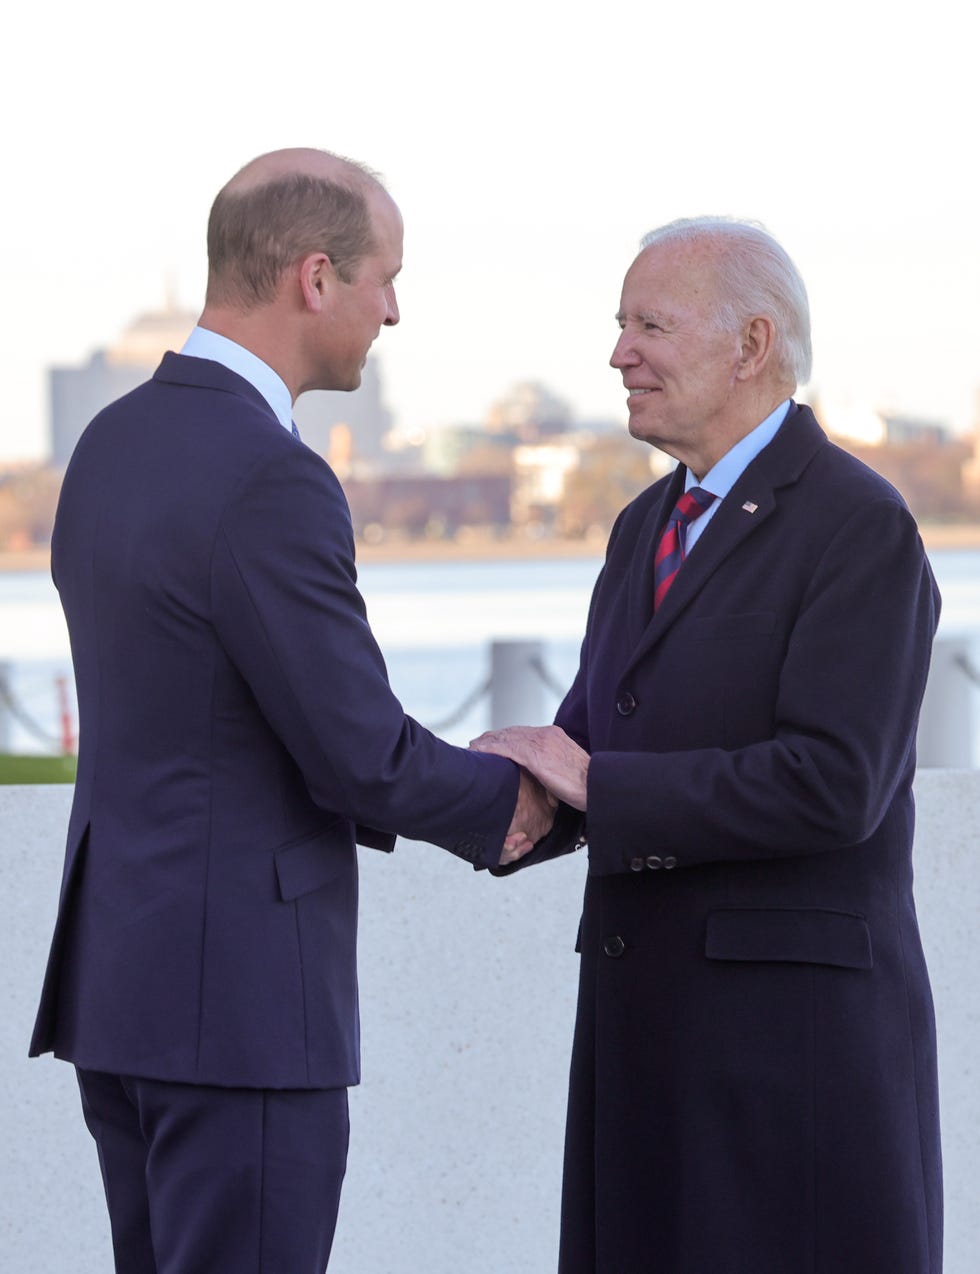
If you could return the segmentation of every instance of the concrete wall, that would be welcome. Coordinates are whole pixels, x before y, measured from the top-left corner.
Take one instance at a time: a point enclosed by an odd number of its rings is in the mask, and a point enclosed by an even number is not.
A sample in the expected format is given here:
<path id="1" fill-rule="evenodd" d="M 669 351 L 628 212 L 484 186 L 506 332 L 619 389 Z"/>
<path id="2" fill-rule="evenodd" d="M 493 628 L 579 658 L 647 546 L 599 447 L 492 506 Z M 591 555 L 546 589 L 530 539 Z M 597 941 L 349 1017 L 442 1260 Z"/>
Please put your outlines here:
<path id="1" fill-rule="evenodd" d="M 555 1267 L 565 1093 L 577 967 L 573 949 L 585 864 L 580 855 L 500 883 L 427 846 L 403 842 L 393 857 L 362 852 L 361 968 L 364 1071 L 362 1087 L 351 1092 L 352 1148 L 331 1274 L 551 1274 Z M 0 788 L 0 872 L 2 876 L 0 1060 L 7 1094 L 0 1164 L 0 1269 L 14 1273 L 104 1274 L 112 1267 L 95 1150 L 83 1126 L 71 1067 L 47 1058 L 28 1062 L 26 1052 L 55 906 L 70 792 L 67 788 Z M 980 1211 L 976 1208 L 980 1147 L 980 1090 L 976 1058 L 980 1040 L 977 832 L 980 821 L 980 772 L 919 771 L 919 829 L 916 852 L 918 905 L 939 1016 L 947 1206 L 947 1274 L 973 1274 L 980 1266 Z"/>

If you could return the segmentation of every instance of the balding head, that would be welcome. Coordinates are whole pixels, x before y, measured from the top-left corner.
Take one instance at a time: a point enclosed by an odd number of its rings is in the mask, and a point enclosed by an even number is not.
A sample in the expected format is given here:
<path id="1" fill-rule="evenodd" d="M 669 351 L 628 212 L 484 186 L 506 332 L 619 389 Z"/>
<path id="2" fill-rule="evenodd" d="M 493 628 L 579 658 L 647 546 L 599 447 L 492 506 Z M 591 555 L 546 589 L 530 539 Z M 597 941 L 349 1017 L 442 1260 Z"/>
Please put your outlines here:
<path id="1" fill-rule="evenodd" d="M 370 205 L 371 194 L 383 190 L 378 175 L 360 164 L 328 152 L 309 148 L 290 148 L 267 153 L 246 164 L 220 191 L 211 209 L 208 228 L 208 304 L 235 308 L 245 312 L 269 303 L 286 268 L 314 251 L 327 254 L 339 279 L 350 280 L 360 260 L 375 248 Z"/>
<path id="2" fill-rule="evenodd" d="M 242 193 L 272 182 L 300 175 L 364 189 L 381 184 L 379 174 L 358 162 L 321 149 L 296 147 L 276 150 L 259 156 L 242 167 L 228 182 L 221 193 Z"/>

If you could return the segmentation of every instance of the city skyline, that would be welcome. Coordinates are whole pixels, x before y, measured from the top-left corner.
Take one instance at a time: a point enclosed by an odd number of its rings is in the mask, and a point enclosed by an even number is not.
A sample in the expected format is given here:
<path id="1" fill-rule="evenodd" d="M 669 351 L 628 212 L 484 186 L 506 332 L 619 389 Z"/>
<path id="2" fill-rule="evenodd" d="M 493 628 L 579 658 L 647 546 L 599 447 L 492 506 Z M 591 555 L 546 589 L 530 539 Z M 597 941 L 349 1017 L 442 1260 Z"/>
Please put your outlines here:
<path id="1" fill-rule="evenodd" d="M 383 355 L 373 352 L 368 356 L 357 393 L 305 393 L 294 408 L 304 439 L 324 456 L 331 450 L 331 431 L 337 423 L 348 437 L 344 447 L 359 458 L 381 459 L 385 451 L 419 447 L 426 437 L 484 429 L 488 439 L 504 430 L 543 426 L 545 434 L 585 428 L 605 432 L 621 425 L 625 437 L 627 426 L 612 415 L 602 418 L 586 417 L 551 387 L 538 380 L 515 381 L 502 387 L 477 420 L 456 419 L 425 427 L 407 428 L 398 424 L 386 401 Z M 49 384 L 48 452 L 41 459 L 64 468 L 84 427 L 95 413 L 151 375 L 167 349 L 180 349 L 194 325 L 196 312 L 178 306 L 170 295 L 161 308 L 137 314 L 112 344 L 92 351 L 82 364 L 46 368 Z M 897 427 L 918 436 L 956 437 L 947 420 L 903 410 L 900 403 L 813 392 L 807 387 L 795 395 L 817 406 L 821 421 L 833 437 L 871 446 L 886 441 Z M 980 438 L 980 416 L 971 424 L 970 433 Z"/>
<path id="2" fill-rule="evenodd" d="M 693 12 L 662 12 L 625 0 L 604 24 L 578 22 L 558 5 L 503 3 L 470 34 L 455 30 L 449 7 L 427 0 L 413 7 L 376 6 L 369 33 L 354 14 L 330 14 L 330 48 L 323 47 L 318 10 L 297 0 L 283 0 L 275 19 L 297 33 L 294 55 L 269 57 L 268 32 L 177 1 L 164 27 L 143 28 L 117 0 L 97 0 L 94 9 L 64 15 L 53 43 L 40 14 L 19 12 L 14 21 L 22 51 L 0 93 L 6 118 L 17 121 L 8 160 L 16 184 L 3 212 L 5 316 L 0 355 L 6 393 L 0 420 L 0 460 L 42 458 L 47 449 L 46 372 L 50 366 L 79 365 L 170 294 L 182 308 L 199 309 L 204 291 L 206 214 L 217 187 L 251 156 L 281 144 L 319 144 L 377 166 L 406 217 L 405 269 L 398 286 L 403 322 L 374 344 L 395 424 L 407 429 L 482 419 L 500 394 L 519 381 L 540 381 L 587 417 L 627 419 L 620 379 L 608 366 L 622 277 L 645 230 L 676 216 L 718 211 L 759 219 L 783 242 L 808 282 L 814 323 L 814 393 L 943 421 L 960 431 L 975 423 L 980 376 L 980 257 L 974 241 L 980 198 L 972 157 L 972 50 L 958 5 L 939 0 L 924 18 L 892 6 L 832 4 L 805 22 L 768 0 L 741 16 L 717 2 Z M 308 47 L 320 56 L 308 71 L 299 52 Z M 250 74 L 261 76 L 262 92 L 247 92 Z M 438 43 L 419 35 L 442 24 Z"/>

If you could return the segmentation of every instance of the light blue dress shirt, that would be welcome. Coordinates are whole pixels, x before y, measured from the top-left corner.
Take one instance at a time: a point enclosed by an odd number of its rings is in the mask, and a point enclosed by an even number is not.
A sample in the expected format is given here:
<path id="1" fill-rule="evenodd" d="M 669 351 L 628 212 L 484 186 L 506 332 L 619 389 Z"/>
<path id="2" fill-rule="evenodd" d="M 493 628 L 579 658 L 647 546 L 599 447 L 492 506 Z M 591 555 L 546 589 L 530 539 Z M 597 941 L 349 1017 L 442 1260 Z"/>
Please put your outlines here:
<path id="1" fill-rule="evenodd" d="M 731 448 L 708 472 L 700 482 L 689 470 L 686 475 L 685 492 L 696 486 L 710 492 L 717 497 L 709 508 L 686 528 L 685 555 L 690 552 L 724 499 L 749 465 L 776 435 L 788 412 L 791 403 L 787 398 L 766 419 Z"/>
<path id="2" fill-rule="evenodd" d="M 292 402 L 289 390 L 282 378 L 267 364 L 240 344 L 208 329 L 196 325 L 180 351 L 182 355 L 215 361 L 249 382 L 261 395 L 271 408 L 279 422 L 287 431 L 292 432 Z"/>

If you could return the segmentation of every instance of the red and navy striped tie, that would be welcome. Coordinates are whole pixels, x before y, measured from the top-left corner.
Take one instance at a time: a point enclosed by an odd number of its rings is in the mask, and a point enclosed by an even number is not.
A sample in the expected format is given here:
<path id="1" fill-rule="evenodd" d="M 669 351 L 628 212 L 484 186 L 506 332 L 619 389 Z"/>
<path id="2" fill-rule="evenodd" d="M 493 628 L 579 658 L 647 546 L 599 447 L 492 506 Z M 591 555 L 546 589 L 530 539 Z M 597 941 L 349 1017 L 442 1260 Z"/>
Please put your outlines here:
<path id="1" fill-rule="evenodd" d="M 659 607 L 671 586 L 685 558 L 684 539 L 684 530 L 712 504 L 716 497 L 702 488 L 694 487 L 681 495 L 669 517 L 656 548 L 654 567 L 654 610 Z"/>

